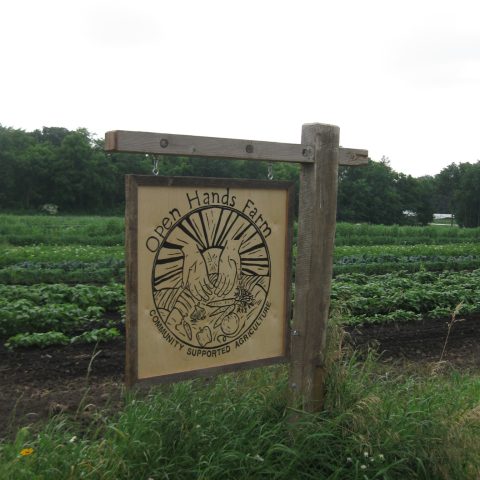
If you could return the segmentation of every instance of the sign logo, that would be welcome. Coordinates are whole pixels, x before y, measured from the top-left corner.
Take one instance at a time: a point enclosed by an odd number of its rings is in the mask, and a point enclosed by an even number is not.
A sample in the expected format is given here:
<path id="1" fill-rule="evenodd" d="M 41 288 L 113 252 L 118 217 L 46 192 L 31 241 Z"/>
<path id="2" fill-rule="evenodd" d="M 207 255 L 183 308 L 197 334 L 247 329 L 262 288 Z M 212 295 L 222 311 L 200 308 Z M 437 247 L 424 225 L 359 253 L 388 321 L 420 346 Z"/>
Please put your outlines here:
<path id="1" fill-rule="evenodd" d="M 155 325 L 166 340 L 193 356 L 215 356 L 229 352 L 232 344 L 238 347 L 247 341 L 258 330 L 270 307 L 268 299 L 271 277 L 271 262 L 266 239 L 272 231 L 251 200 L 247 200 L 244 206 L 239 209 L 235 208 L 236 198 L 227 190 L 223 196 L 217 193 L 218 201 L 200 197 L 198 193 L 187 196 L 191 211 L 182 216 L 178 209 L 171 209 L 169 219 L 156 229 L 157 237 L 149 237 L 146 248 L 155 253 L 152 269 L 151 286 L 155 310 L 151 312 Z"/>

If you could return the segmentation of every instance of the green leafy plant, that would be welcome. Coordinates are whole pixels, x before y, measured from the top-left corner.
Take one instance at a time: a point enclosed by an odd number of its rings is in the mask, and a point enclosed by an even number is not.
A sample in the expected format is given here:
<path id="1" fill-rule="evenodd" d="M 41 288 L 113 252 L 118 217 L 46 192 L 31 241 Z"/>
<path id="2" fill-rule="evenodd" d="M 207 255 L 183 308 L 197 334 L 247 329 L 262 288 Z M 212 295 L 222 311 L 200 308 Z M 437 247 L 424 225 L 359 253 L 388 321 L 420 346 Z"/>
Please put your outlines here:
<path id="1" fill-rule="evenodd" d="M 412 273 L 404 271 L 394 272 L 383 275 L 347 274 L 336 277 L 332 285 L 332 308 L 347 312 L 344 319 L 345 324 L 379 323 L 383 322 L 398 321 L 418 320 L 424 317 L 436 318 L 444 316 L 449 316 L 458 304 L 462 304 L 460 314 L 471 314 L 480 312 L 480 270 L 460 272 L 445 271 L 440 273 L 427 272 L 423 271 Z"/>
<path id="2" fill-rule="evenodd" d="M 113 327 L 111 328 L 101 328 L 90 331 L 85 332 L 78 336 L 76 336 L 71 339 L 71 343 L 87 343 L 106 342 L 112 340 L 121 336 L 119 330 Z"/>
<path id="3" fill-rule="evenodd" d="M 9 338 L 5 344 L 5 347 L 9 349 L 13 349 L 21 347 L 25 348 L 28 347 L 37 347 L 44 348 L 53 345 L 65 345 L 69 343 L 69 338 L 61 332 L 49 331 L 50 332 L 38 333 L 21 333 Z"/>

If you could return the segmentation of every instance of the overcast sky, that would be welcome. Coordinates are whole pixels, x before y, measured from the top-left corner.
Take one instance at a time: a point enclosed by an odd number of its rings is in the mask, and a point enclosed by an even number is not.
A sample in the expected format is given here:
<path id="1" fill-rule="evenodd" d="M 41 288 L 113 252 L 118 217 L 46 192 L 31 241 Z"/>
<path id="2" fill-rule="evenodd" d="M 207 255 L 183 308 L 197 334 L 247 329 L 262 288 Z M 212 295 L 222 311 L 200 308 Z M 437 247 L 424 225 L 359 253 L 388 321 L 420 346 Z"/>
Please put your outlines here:
<path id="1" fill-rule="evenodd" d="M 29 131 L 43 126 L 84 127 L 102 137 L 105 131 L 119 129 L 278 141 L 300 144 L 301 124 L 313 122 L 340 125 L 342 146 L 368 149 L 374 161 L 386 155 L 395 170 L 416 176 L 435 174 L 451 162 L 475 162 L 480 156 L 480 4 L 478 0 L 327 1 L 131 0 L 2 0 L 0 8 L 0 124 Z"/>

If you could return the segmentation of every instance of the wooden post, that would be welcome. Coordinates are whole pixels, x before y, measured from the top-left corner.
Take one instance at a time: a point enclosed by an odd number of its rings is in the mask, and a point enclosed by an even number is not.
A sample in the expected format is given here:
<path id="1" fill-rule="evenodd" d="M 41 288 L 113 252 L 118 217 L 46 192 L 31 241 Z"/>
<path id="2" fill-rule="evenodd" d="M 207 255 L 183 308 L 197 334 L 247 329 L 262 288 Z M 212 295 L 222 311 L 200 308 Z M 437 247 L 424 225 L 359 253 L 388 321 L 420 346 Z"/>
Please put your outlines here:
<path id="1" fill-rule="evenodd" d="M 300 183 L 300 198 L 298 228 L 298 250 L 296 268 L 294 318 L 292 332 L 290 377 L 289 384 L 292 392 L 290 404 L 294 407 L 303 407 L 304 411 L 312 412 L 321 410 L 323 406 L 324 388 L 326 374 L 325 363 L 325 355 L 327 323 L 329 312 L 336 216 L 336 205 L 338 174 L 339 140 L 339 127 L 325 124 L 305 124 L 302 128 L 302 145 L 313 148 L 314 160 L 313 164 L 302 164 Z"/>

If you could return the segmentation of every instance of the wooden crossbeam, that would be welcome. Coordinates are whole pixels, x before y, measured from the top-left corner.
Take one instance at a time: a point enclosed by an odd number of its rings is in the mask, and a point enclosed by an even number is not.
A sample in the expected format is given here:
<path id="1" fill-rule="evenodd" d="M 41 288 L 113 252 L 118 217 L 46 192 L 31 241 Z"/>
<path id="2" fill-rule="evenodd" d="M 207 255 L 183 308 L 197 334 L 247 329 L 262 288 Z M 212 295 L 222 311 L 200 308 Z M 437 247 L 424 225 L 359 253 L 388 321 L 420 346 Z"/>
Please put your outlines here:
<path id="1" fill-rule="evenodd" d="M 339 165 L 344 166 L 349 166 L 353 167 L 358 166 L 363 166 L 368 164 L 368 150 L 360 149 L 347 148 L 339 147 Z"/>
<path id="2" fill-rule="evenodd" d="M 110 152 L 120 152 L 158 154 L 162 155 L 206 157 L 234 159 L 242 159 L 302 163 L 314 163 L 314 147 L 308 145 L 222 138 L 182 135 L 159 133 L 127 131 L 117 130 L 107 132 L 105 136 L 105 151 Z M 368 164 L 368 150 L 343 148 L 339 147 L 339 165 L 358 166 Z"/>

